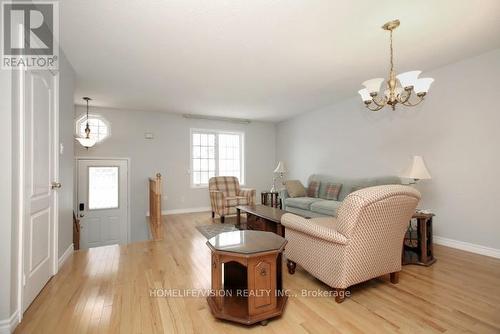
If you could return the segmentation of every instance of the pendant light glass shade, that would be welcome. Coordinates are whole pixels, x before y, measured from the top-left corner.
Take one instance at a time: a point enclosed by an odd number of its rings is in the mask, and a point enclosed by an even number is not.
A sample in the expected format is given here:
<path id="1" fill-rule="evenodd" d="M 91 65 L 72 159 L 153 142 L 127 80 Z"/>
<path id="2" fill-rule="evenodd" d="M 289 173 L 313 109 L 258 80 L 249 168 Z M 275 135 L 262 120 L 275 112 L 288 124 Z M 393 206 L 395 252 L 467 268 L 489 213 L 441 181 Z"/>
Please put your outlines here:
<path id="1" fill-rule="evenodd" d="M 366 81 L 361 84 L 366 87 L 367 91 L 370 93 L 378 93 L 381 85 L 384 80 L 384 78 L 374 78 L 376 79 L 371 79 Z"/>
<path id="2" fill-rule="evenodd" d="M 420 93 L 426 93 L 428 92 L 430 87 L 434 80 L 433 78 L 420 78 L 422 79 L 418 79 L 415 85 L 414 89 L 417 94 Z"/>
<path id="3" fill-rule="evenodd" d="M 82 138 L 80 137 L 75 139 L 83 146 L 87 148 L 89 148 L 95 145 L 96 144 L 96 140 L 92 138 Z"/>
<path id="4" fill-rule="evenodd" d="M 408 71 L 410 72 L 405 72 L 400 74 L 396 76 L 400 83 L 403 88 L 415 86 L 416 83 L 421 72 L 422 71 Z"/>
<path id="5" fill-rule="evenodd" d="M 372 98 L 369 93 L 367 89 L 362 89 L 357 92 L 361 95 L 363 101 L 371 101 L 372 99 Z"/>

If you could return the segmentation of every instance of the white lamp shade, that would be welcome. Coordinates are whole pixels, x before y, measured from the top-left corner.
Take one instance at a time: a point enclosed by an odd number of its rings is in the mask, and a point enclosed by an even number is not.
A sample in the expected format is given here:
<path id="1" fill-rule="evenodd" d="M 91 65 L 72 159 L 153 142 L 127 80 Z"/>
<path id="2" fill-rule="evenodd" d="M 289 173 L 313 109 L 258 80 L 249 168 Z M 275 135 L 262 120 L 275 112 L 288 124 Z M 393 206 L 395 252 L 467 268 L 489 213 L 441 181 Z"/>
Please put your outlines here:
<path id="1" fill-rule="evenodd" d="M 286 170 L 285 165 L 283 161 L 279 161 L 279 162 L 275 170 L 274 169 L 274 173 L 286 173 Z"/>
<path id="2" fill-rule="evenodd" d="M 371 101 L 372 99 L 372 98 L 369 93 L 367 89 L 362 89 L 357 92 L 360 94 L 360 95 L 363 101 Z"/>
<path id="3" fill-rule="evenodd" d="M 362 85 L 366 87 L 366 90 L 370 93 L 378 93 L 381 85 L 384 80 L 383 78 L 374 78 L 376 79 L 371 79 L 363 82 Z"/>
<path id="4" fill-rule="evenodd" d="M 405 72 L 398 75 L 396 77 L 399 81 L 402 87 L 404 88 L 412 86 L 415 86 L 416 83 L 421 72 L 422 71 L 408 71 L 410 72 Z"/>
<path id="5" fill-rule="evenodd" d="M 87 148 L 89 148 L 95 145 L 96 144 L 96 140 L 92 138 L 85 138 L 79 137 L 75 139 L 83 146 Z"/>
<path id="6" fill-rule="evenodd" d="M 418 180 L 425 179 L 431 179 L 431 176 L 426 166 L 422 156 L 414 156 L 412 162 L 409 167 L 405 170 L 401 176 L 405 178 Z"/>
<path id="7" fill-rule="evenodd" d="M 430 87 L 434 80 L 433 78 L 420 78 L 422 79 L 418 79 L 414 87 L 414 91 L 418 94 L 419 93 L 426 93 L 428 92 Z"/>

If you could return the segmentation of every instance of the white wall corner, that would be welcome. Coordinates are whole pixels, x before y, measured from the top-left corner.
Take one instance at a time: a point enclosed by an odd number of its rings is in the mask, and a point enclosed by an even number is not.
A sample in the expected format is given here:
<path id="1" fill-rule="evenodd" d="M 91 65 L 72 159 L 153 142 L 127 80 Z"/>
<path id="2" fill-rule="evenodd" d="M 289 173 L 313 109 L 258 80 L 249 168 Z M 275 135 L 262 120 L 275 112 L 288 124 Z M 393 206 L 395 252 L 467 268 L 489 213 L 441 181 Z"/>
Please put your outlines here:
<path id="1" fill-rule="evenodd" d="M 74 245 L 72 242 L 70 245 L 65 251 L 59 258 L 58 263 L 58 268 L 60 269 L 67 259 L 73 254 L 74 250 Z"/>
<path id="2" fill-rule="evenodd" d="M 0 320 L 0 334 L 9 334 L 13 333 L 20 321 L 19 312 L 17 309 L 11 316 L 10 318 L 2 320 Z"/>
<path id="3" fill-rule="evenodd" d="M 434 243 L 445 246 L 466 251 L 478 254 L 492 257 L 496 258 L 500 258 L 500 249 L 497 249 L 476 244 L 460 241 L 438 236 L 434 235 L 433 237 Z"/>

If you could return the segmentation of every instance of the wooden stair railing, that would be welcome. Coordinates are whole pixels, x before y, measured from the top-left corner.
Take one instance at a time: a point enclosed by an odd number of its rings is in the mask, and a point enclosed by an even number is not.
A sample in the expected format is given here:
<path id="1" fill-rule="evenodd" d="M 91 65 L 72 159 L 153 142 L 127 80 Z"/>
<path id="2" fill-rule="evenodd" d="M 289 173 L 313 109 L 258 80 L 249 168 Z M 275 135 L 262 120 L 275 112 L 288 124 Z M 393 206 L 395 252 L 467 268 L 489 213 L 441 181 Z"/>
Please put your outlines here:
<path id="1" fill-rule="evenodd" d="M 163 231 L 161 203 L 162 183 L 161 176 L 158 172 L 154 178 L 149 178 L 149 222 L 151 237 L 154 240 L 162 240 L 163 236 Z"/>

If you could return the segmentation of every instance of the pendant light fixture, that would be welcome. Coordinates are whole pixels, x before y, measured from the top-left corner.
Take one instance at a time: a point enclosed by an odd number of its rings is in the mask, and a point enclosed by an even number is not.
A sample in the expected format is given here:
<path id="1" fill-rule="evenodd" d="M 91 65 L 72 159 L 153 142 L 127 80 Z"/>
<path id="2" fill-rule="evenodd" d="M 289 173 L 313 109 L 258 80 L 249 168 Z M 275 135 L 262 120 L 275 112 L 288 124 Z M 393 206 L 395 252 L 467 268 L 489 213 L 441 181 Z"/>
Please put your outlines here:
<path id="1" fill-rule="evenodd" d="M 82 97 L 84 98 L 82 99 L 86 101 L 86 125 L 85 132 L 86 136 L 84 137 L 80 137 L 76 138 L 81 145 L 87 149 L 95 145 L 96 143 L 96 139 L 92 138 L 90 138 L 90 133 L 91 131 L 89 125 L 89 101 L 92 99 L 88 97 Z"/>
<path id="2" fill-rule="evenodd" d="M 390 67 L 389 76 L 386 83 L 380 92 L 384 78 L 377 78 L 366 81 L 362 84 L 366 87 L 358 92 L 367 108 L 372 111 L 378 111 L 386 106 L 390 106 L 394 110 L 398 104 L 408 107 L 412 107 L 417 105 L 423 101 L 434 79 L 432 78 L 417 78 L 422 71 L 410 71 L 396 75 L 394 68 L 393 43 L 393 31 L 400 26 L 400 20 L 394 20 L 383 25 L 382 28 L 390 33 Z"/>

